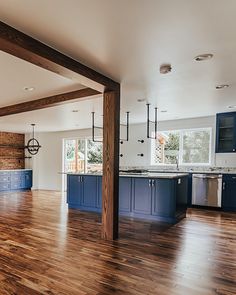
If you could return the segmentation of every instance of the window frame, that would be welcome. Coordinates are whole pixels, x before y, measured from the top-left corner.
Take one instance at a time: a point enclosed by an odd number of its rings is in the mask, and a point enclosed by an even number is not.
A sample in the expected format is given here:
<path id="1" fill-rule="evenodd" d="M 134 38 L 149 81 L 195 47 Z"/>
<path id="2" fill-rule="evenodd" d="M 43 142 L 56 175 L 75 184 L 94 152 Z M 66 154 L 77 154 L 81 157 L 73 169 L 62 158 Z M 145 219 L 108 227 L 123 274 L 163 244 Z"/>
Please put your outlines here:
<path id="1" fill-rule="evenodd" d="M 65 159 L 66 142 L 66 141 L 73 140 L 77 141 L 81 140 L 84 141 L 85 146 L 84 144 L 85 151 L 84 156 L 85 156 L 84 169 L 82 173 L 88 173 L 88 163 L 87 159 L 88 149 L 88 140 L 92 140 L 91 139 L 90 137 L 79 138 L 81 137 L 71 137 L 69 138 L 63 138 L 63 150 L 62 154 L 63 160 L 63 171 L 65 171 L 66 160 Z M 102 140 L 102 138 L 98 137 L 97 140 Z"/>
<path id="2" fill-rule="evenodd" d="M 160 130 L 157 132 L 178 132 L 179 134 L 180 141 L 179 142 L 179 148 L 178 159 L 179 157 L 178 164 L 180 166 L 211 166 L 212 164 L 212 127 L 203 127 L 199 128 L 188 128 L 182 129 L 164 130 Z M 191 131 L 209 131 L 210 138 L 209 141 L 209 162 L 207 163 L 183 163 L 183 137 L 185 132 L 189 132 Z M 151 145 L 151 158 L 150 160 L 151 166 L 162 166 L 171 167 L 176 166 L 176 164 L 158 163 L 154 162 L 155 156 L 155 149 L 156 145 L 155 140 L 152 140 Z"/>

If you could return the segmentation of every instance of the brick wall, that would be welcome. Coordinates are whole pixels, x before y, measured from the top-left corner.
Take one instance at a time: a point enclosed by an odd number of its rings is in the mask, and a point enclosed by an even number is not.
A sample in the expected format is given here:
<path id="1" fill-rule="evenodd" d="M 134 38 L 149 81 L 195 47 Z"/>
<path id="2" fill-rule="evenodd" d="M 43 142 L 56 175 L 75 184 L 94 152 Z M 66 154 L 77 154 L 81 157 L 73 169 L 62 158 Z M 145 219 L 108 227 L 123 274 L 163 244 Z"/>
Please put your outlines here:
<path id="1" fill-rule="evenodd" d="M 6 170 L 11 169 L 24 169 L 25 167 L 25 158 L 24 160 L 25 153 L 24 148 L 23 148 L 25 144 L 25 136 L 24 134 L 20 134 L 7 132 L 0 132 L 0 169 Z"/>

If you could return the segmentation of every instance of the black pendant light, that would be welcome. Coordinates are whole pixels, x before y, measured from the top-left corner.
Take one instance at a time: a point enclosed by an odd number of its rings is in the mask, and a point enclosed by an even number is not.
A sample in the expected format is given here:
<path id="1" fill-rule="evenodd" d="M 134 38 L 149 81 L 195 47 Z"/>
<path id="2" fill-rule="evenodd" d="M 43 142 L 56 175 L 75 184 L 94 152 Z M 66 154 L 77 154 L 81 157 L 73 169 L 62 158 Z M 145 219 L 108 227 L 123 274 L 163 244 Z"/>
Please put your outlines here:
<path id="1" fill-rule="evenodd" d="M 38 150 L 42 147 L 41 146 L 38 141 L 35 137 L 35 124 L 31 124 L 33 130 L 32 134 L 32 138 L 30 139 L 29 140 L 26 146 L 25 147 L 31 155 L 35 155 L 40 151 Z"/>

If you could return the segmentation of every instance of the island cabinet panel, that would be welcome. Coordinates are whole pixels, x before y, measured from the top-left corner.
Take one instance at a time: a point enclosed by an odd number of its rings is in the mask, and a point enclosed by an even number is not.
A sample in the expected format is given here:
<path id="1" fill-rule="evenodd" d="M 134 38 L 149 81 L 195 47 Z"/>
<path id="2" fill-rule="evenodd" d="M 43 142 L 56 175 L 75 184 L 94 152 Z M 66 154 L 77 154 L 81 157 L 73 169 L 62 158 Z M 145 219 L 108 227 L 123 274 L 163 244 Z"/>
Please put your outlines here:
<path id="1" fill-rule="evenodd" d="M 236 175 L 223 175 L 223 181 L 222 206 L 223 210 L 228 211 L 236 211 Z"/>
<path id="2" fill-rule="evenodd" d="M 81 176 L 77 175 L 68 175 L 67 178 L 67 201 L 69 205 L 70 208 L 78 208 L 80 205 L 81 207 L 82 193 L 82 185 Z"/>
<path id="3" fill-rule="evenodd" d="M 103 177 L 99 176 L 97 178 L 97 188 L 98 192 L 97 197 L 97 208 L 100 209 L 101 212 L 102 206 L 102 178 Z"/>
<path id="4" fill-rule="evenodd" d="M 134 189 L 133 190 L 133 212 L 136 213 L 150 215 L 151 213 L 151 209 L 152 191 L 152 187 L 151 185 L 152 181 L 151 179 L 143 178 L 133 178 Z"/>
<path id="5" fill-rule="evenodd" d="M 81 193 L 82 191 L 82 200 L 81 205 L 85 207 L 89 207 L 96 208 L 97 206 L 97 177 L 95 176 L 85 176 L 87 177 L 81 176 L 82 188 Z"/>
<path id="6" fill-rule="evenodd" d="M 153 199 L 152 213 L 153 215 L 157 215 L 163 217 L 175 217 L 176 202 L 175 198 L 176 180 L 162 179 L 152 180 L 153 194 L 153 196 L 152 201 Z"/>
<path id="7" fill-rule="evenodd" d="M 120 177 L 119 186 L 119 210 L 121 213 L 126 212 L 130 213 L 131 212 L 131 208 L 132 190 L 132 178 L 128 177 Z"/>
<path id="8" fill-rule="evenodd" d="M 189 193 L 188 187 L 189 183 L 189 179 L 186 177 L 187 178 L 182 178 L 176 179 L 176 194 L 175 192 L 176 200 L 175 217 L 177 218 L 184 214 L 184 218 L 186 215 L 186 213 L 188 205 L 188 191 Z"/>
<path id="9" fill-rule="evenodd" d="M 121 176 L 119 183 L 119 213 L 126 216 L 162 221 L 172 223 L 174 223 L 185 216 L 187 206 L 188 188 L 188 177 L 174 178 L 154 178 Z M 81 210 L 90 211 L 101 212 L 102 202 L 102 176 L 94 175 L 75 175 L 68 175 L 67 201 L 70 208 L 77 208 Z"/>

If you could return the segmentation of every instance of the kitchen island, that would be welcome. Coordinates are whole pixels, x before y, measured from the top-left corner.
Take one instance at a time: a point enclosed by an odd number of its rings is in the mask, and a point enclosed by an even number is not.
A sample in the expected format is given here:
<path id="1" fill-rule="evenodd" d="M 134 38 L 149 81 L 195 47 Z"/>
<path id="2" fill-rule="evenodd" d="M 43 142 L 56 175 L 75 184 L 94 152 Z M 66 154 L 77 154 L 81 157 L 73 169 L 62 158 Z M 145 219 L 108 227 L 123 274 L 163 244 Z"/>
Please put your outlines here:
<path id="1" fill-rule="evenodd" d="M 171 223 L 175 223 L 186 216 L 188 191 L 188 173 L 147 173 L 145 174 L 120 174 L 119 195 L 119 214 L 130 217 L 161 221 Z M 87 174 L 69 173 L 67 176 L 67 199 L 68 207 L 85 211 L 102 212 L 102 174 Z"/>

